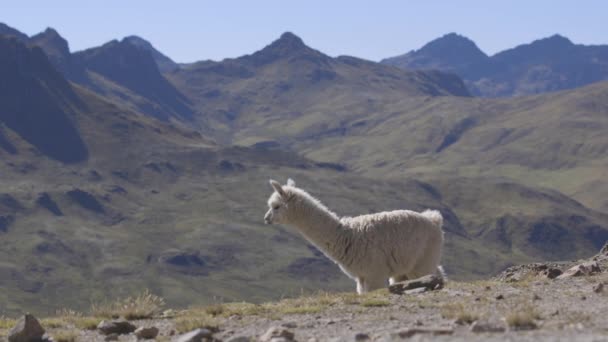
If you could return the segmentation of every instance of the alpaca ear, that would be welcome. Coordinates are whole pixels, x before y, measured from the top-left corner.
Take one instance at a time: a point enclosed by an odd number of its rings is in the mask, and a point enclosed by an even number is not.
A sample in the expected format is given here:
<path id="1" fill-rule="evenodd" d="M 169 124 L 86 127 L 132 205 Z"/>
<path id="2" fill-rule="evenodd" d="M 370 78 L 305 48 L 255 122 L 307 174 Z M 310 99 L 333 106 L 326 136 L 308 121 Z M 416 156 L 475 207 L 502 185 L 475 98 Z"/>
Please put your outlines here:
<path id="1" fill-rule="evenodd" d="M 287 196 L 283 189 L 279 182 L 278 182 L 274 180 L 270 180 L 270 184 L 274 189 L 277 193 L 283 197 Z"/>
<path id="2" fill-rule="evenodd" d="M 295 181 L 293 179 L 289 178 L 287 181 L 287 185 L 290 186 L 295 187 L 296 185 Z"/>

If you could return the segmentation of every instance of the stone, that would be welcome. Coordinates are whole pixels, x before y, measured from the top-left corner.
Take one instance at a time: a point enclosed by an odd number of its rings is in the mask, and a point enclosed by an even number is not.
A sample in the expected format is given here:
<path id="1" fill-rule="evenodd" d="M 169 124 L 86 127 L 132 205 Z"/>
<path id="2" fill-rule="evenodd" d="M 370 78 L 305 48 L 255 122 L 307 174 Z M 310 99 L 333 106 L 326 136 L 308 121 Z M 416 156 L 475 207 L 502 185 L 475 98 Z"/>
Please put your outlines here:
<path id="1" fill-rule="evenodd" d="M 599 253 L 600 255 L 604 255 L 608 256 L 608 242 L 606 242 L 602 248 Z"/>
<path id="2" fill-rule="evenodd" d="M 559 276 L 558 275 L 557 279 L 561 279 L 573 277 L 586 276 L 601 272 L 600 268 L 596 261 L 590 261 L 575 266 L 569 269 Z"/>
<path id="3" fill-rule="evenodd" d="M 356 335 L 355 333 L 354 340 L 357 341 L 370 341 L 371 339 L 369 335 L 365 333 L 357 333 Z"/>
<path id="4" fill-rule="evenodd" d="M 476 333 L 497 333 L 504 332 L 506 331 L 506 327 L 502 324 L 501 323 L 482 320 L 478 320 L 473 323 L 470 328 L 470 331 Z"/>
<path id="5" fill-rule="evenodd" d="M 198 329 L 191 331 L 180 336 L 176 339 L 176 342 L 197 342 L 212 341 L 213 337 L 212 338 L 212 333 L 210 330 L 206 329 Z"/>
<path id="6" fill-rule="evenodd" d="M 136 330 L 136 326 L 129 322 L 123 319 L 119 320 L 114 320 L 108 321 L 104 320 L 98 324 L 97 328 L 103 335 L 117 334 L 119 335 L 132 333 Z"/>
<path id="7" fill-rule="evenodd" d="M 451 335 L 455 331 L 451 328 L 435 327 L 426 328 L 420 327 L 414 328 L 409 328 L 401 330 L 393 334 L 393 337 L 397 338 L 409 338 L 415 335 L 421 334 L 437 336 L 438 335 Z"/>
<path id="8" fill-rule="evenodd" d="M 225 341 L 227 342 L 249 342 L 253 341 L 250 337 L 242 336 L 236 336 L 231 338 L 227 340 Z"/>
<path id="9" fill-rule="evenodd" d="M 504 299 L 504 296 L 501 294 L 497 295 L 495 298 L 496 300 L 500 300 Z"/>
<path id="10" fill-rule="evenodd" d="M 599 283 L 593 287 L 593 292 L 598 293 L 602 293 L 604 289 L 604 284 L 600 282 L 601 283 Z"/>
<path id="11" fill-rule="evenodd" d="M 119 337 L 119 334 L 115 333 L 114 333 L 107 335 L 104 340 L 107 341 L 118 341 Z"/>
<path id="12" fill-rule="evenodd" d="M 404 291 L 403 294 L 410 295 L 414 295 L 426 292 L 429 290 L 425 287 L 419 287 L 421 288 L 417 288 L 409 290 Z"/>
<path id="13" fill-rule="evenodd" d="M 260 342 L 267 342 L 290 341 L 294 341 L 294 333 L 286 329 L 279 327 L 270 327 L 260 338 Z"/>
<path id="14" fill-rule="evenodd" d="M 401 282 L 396 283 L 389 286 L 389 292 L 391 293 L 400 295 L 405 293 L 405 291 L 420 288 L 424 288 L 428 290 L 435 290 L 443 288 L 444 284 L 444 278 L 438 275 L 428 275 L 423 277 L 412 280 Z"/>
<path id="15" fill-rule="evenodd" d="M 8 342 L 22 342 L 37 341 L 41 340 L 45 332 L 44 328 L 40 325 L 39 321 L 32 315 L 28 313 L 19 319 L 17 323 L 10 331 L 8 335 Z"/>
<path id="16" fill-rule="evenodd" d="M 298 327 L 297 323 L 293 322 L 286 322 L 280 325 L 283 327 L 293 329 Z"/>
<path id="17" fill-rule="evenodd" d="M 159 329 L 153 326 L 151 327 L 141 327 L 137 328 L 134 332 L 135 336 L 139 339 L 155 339 L 159 333 Z"/>
<path id="18" fill-rule="evenodd" d="M 546 269 L 545 269 L 540 272 L 539 275 L 546 278 L 550 279 L 554 279 L 561 275 L 563 273 L 560 269 L 551 267 Z"/>

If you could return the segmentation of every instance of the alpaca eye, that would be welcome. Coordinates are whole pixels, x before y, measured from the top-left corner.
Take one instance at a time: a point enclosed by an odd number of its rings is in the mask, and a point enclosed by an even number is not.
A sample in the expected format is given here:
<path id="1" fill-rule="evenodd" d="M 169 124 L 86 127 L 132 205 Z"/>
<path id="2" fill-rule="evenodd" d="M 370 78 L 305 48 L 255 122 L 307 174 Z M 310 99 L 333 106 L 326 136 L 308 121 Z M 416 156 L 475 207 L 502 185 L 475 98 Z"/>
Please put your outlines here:
<path id="1" fill-rule="evenodd" d="M 272 208 L 275 210 L 278 210 L 280 207 L 280 205 L 276 205 Z"/>

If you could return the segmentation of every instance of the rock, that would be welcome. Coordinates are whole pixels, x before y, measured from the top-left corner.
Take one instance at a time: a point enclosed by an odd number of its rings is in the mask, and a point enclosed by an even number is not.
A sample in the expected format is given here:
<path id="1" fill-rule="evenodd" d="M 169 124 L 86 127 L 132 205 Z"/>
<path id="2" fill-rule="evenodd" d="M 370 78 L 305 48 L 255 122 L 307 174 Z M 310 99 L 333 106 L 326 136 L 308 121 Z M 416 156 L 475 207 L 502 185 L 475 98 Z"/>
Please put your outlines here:
<path id="1" fill-rule="evenodd" d="M 549 279 L 554 279 L 561 275 L 563 272 L 559 269 L 550 267 L 550 268 L 545 269 L 540 272 L 539 275 Z"/>
<path id="2" fill-rule="evenodd" d="M 28 313 L 19 319 L 17 323 L 10 331 L 8 335 L 8 342 L 24 342 L 37 341 L 42 340 L 42 338 L 45 333 L 45 331 L 36 318 L 32 315 Z"/>
<path id="3" fill-rule="evenodd" d="M 119 334 L 115 333 L 114 333 L 107 335 L 104 340 L 107 341 L 118 341 L 119 337 Z"/>
<path id="4" fill-rule="evenodd" d="M 355 333 L 354 340 L 357 341 L 370 341 L 371 339 L 369 335 L 365 333 L 357 333 L 356 335 Z"/>
<path id="5" fill-rule="evenodd" d="M 425 287 L 419 287 L 421 288 L 417 288 L 409 290 L 404 291 L 403 294 L 410 295 L 414 295 L 426 292 L 429 290 Z"/>
<path id="6" fill-rule="evenodd" d="M 501 294 L 497 295 L 495 298 L 496 300 L 500 300 L 504 299 L 504 296 Z"/>
<path id="7" fill-rule="evenodd" d="M 451 328 L 440 328 L 442 327 L 428 328 L 417 327 L 415 328 L 408 328 L 397 332 L 391 335 L 395 338 L 409 338 L 413 336 L 418 334 L 439 335 L 451 335 L 455 331 Z"/>
<path id="8" fill-rule="evenodd" d="M 97 328 L 103 335 L 117 334 L 119 335 L 132 333 L 136 330 L 136 326 L 125 320 L 116 320 L 108 321 L 104 320 L 98 324 Z"/>
<path id="9" fill-rule="evenodd" d="M 417 279 L 400 282 L 393 284 L 389 286 L 389 292 L 400 295 L 404 293 L 408 290 L 420 288 L 425 288 L 428 290 L 434 290 L 443 288 L 444 284 L 444 278 L 438 275 L 428 275 Z"/>
<path id="10" fill-rule="evenodd" d="M 231 338 L 227 340 L 225 341 L 227 342 L 249 342 L 253 341 L 250 337 L 242 336 L 236 336 Z"/>
<path id="11" fill-rule="evenodd" d="M 599 253 L 599 255 L 603 255 L 608 256 L 608 242 L 606 242 L 602 248 Z"/>
<path id="12" fill-rule="evenodd" d="M 506 331 L 506 327 L 502 324 L 497 322 L 492 322 L 488 321 L 478 320 L 473 323 L 470 328 L 470 331 L 477 333 L 497 333 L 504 332 Z"/>
<path id="13" fill-rule="evenodd" d="M 593 291 L 596 293 L 600 293 L 603 292 L 604 286 L 604 284 L 600 282 L 601 283 L 599 283 L 593 287 Z"/>
<path id="14" fill-rule="evenodd" d="M 137 338 L 140 339 L 155 339 L 159 333 L 159 329 L 153 326 L 151 327 L 140 327 L 136 329 L 134 333 Z"/>
<path id="15" fill-rule="evenodd" d="M 575 266 L 569 269 L 556 278 L 558 279 L 571 278 L 569 277 L 587 276 L 601 272 L 599 265 L 594 261 L 590 261 Z"/>
<path id="16" fill-rule="evenodd" d="M 293 329 L 298 327 L 297 323 L 293 322 L 288 322 L 281 324 L 282 327 L 289 328 Z"/>
<path id="17" fill-rule="evenodd" d="M 272 327 L 266 331 L 260 338 L 260 342 L 269 342 L 290 341 L 294 341 L 294 333 L 286 329 L 279 327 Z"/>
<path id="18" fill-rule="evenodd" d="M 206 329 L 197 329 L 192 331 L 191 331 L 180 336 L 176 339 L 176 342 L 198 342 L 211 341 L 213 340 L 212 333 L 210 330 Z"/>

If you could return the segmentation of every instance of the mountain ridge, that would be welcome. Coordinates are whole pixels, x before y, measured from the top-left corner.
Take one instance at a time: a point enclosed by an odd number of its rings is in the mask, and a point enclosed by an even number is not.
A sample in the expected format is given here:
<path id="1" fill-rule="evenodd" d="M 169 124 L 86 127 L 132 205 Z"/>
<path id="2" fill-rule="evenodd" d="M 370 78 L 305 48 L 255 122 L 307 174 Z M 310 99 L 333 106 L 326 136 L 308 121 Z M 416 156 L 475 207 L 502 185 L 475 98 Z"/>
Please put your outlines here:
<path id="1" fill-rule="evenodd" d="M 424 69 L 433 68 L 453 72 L 462 77 L 469 88 L 474 94 L 486 97 L 503 97 L 534 94 L 567 89 L 571 89 L 599 81 L 608 79 L 608 45 L 587 45 L 575 44 L 565 37 L 557 34 L 498 52 L 490 56 L 474 53 L 474 49 L 471 45 L 466 51 L 450 48 L 455 37 L 460 37 L 459 42 L 473 42 L 469 39 L 455 34 L 449 34 L 432 41 L 421 48 L 399 56 L 383 59 L 381 63 L 392 65 L 407 69 Z M 434 45 L 440 48 L 429 49 Z"/>

